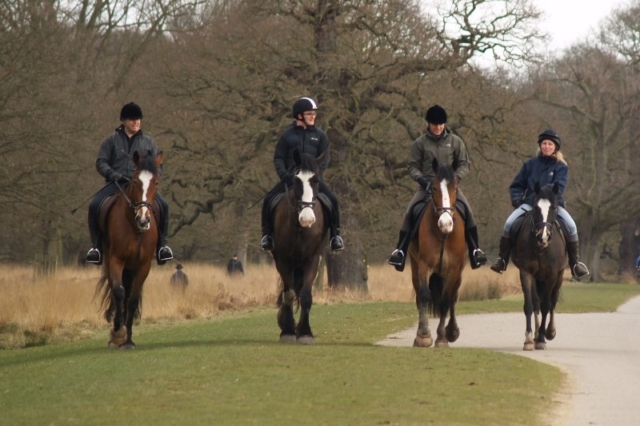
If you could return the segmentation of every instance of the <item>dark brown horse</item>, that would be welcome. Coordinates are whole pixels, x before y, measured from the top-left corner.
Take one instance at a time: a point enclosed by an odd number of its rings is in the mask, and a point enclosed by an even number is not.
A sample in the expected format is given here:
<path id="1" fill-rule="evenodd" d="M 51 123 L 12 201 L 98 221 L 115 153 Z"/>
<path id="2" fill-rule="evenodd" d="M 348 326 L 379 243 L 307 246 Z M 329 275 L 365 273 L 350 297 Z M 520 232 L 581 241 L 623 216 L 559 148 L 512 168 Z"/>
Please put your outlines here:
<path id="1" fill-rule="evenodd" d="M 121 190 L 107 215 L 103 251 L 105 255 L 101 278 L 96 289 L 96 294 L 102 290 L 102 308 L 108 323 L 114 322 L 108 347 L 119 347 L 125 349 L 134 349 L 135 345 L 132 339 L 132 327 L 134 318 L 140 315 L 143 285 L 149 273 L 157 244 L 158 234 L 155 217 L 151 209 L 155 199 L 159 177 L 158 170 L 164 158 L 161 151 L 156 158 L 140 156 L 137 151 L 132 156 L 137 168 L 129 184 Z"/>
<path id="2" fill-rule="evenodd" d="M 527 214 L 515 240 L 512 257 L 514 265 L 520 270 L 520 277 L 524 298 L 524 311 L 526 319 L 526 328 L 524 350 L 533 350 L 535 337 L 535 349 L 546 349 L 546 339 L 553 340 L 556 334 L 554 313 L 563 281 L 563 275 L 567 264 L 566 247 L 565 237 L 557 221 L 557 200 L 558 186 L 557 182 L 552 188 L 547 187 L 541 188 L 536 182 L 534 189 L 536 194 L 533 204 L 533 210 Z M 538 336 L 534 336 L 531 323 L 531 316 L 535 311 L 535 332 Z M 550 315 L 549 323 L 546 327 L 547 315 Z M 542 312 L 542 318 L 540 322 L 540 312 Z"/>
<path id="3" fill-rule="evenodd" d="M 460 334 L 455 315 L 455 307 L 461 282 L 461 276 L 466 263 L 465 223 L 463 218 L 455 209 L 458 181 L 453 169 L 450 165 L 440 164 L 434 159 L 433 168 L 435 175 L 432 184 L 433 196 L 427 203 L 425 212 L 420 222 L 417 238 L 410 243 L 409 250 L 413 284 L 416 295 L 416 302 L 419 313 L 419 322 L 414 346 L 429 347 L 433 342 L 428 322 L 428 315 L 439 316 L 435 347 L 448 347 L 448 342 L 455 342 Z M 445 323 L 450 313 L 450 319 L 445 328 Z"/>
<path id="4" fill-rule="evenodd" d="M 274 249 L 272 253 L 283 287 L 279 297 L 278 324 L 281 330 L 279 342 L 297 342 L 303 344 L 312 344 L 314 339 L 309 322 L 310 310 L 312 306 L 312 286 L 317 274 L 323 245 L 328 229 L 320 202 L 317 198 L 320 177 L 318 166 L 324 158 L 324 154 L 317 159 L 307 154 L 301 154 L 297 149 L 293 152 L 296 168 L 294 185 L 277 204 L 274 214 Z M 293 309 L 294 302 L 298 303 L 301 310 L 299 321 L 296 326 Z"/>

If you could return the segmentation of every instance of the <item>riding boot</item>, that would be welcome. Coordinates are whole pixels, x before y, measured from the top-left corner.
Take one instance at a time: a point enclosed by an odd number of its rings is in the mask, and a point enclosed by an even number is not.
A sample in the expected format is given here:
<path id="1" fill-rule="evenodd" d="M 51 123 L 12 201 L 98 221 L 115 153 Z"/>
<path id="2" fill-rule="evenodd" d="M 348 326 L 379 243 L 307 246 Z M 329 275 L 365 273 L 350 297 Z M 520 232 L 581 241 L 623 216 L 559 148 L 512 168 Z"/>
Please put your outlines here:
<path id="1" fill-rule="evenodd" d="M 469 256 L 470 262 L 472 269 L 476 269 L 485 264 L 486 264 L 487 260 L 486 256 L 483 251 L 479 248 L 478 239 L 478 234 L 477 227 L 475 226 L 465 230 L 465 237 L 467 244 L 469 252 Z"/>
<path id="2" fill-rule="evenodd" d="M 261 250 L 266 251 L 272 251 L 274 248 L 274 243 L 273 239 L 271 235 L 271 232 L 268 226 L 263 226 L 262 230 L 263 236 L 260 244 Z"/>
<path id="3" fill-rule="evenodd" d="M 168 261 L 173 259 L 173 254 L 171 248 L 167 245 L 166 241 L 166 237 L 164 234 L 160 234 L 158 239 L 157 250 L 157 261 L 158 265 L 164 265 Z"/>
<path id="4" fill-rule="evenodd" d="M 408 245 L 408 232 L 401 230 L 399 233 L 399 238 L 396 251 L 395 249 L 388 260 L 389 264 L 395 266 L 396 270 L 402 272 L 405 266 L 405 258 Z"/>
<path id="5" fill-rule="evenodd" d="M 331 229 L 331 235 L 330 246 L 332 251 L 339 251 L 344 249 L 344 242 L 341 236 L 340 235 L 340 228 L 332 226 Z"/>
<path id="6" fill-rule="evenodd" d="M 499 258 L 491 265 L 490 269 L 498 273 L 502 274 L 506 270 L 509 260 L 510 256 L 511 244 L 509 238 L 503 236 L 500 241 L 499 250 Z"/>
<path id="7" fill-rule="evenodd" d="M 569 263 L 572 275 L 578 280 L 583 277 L 589 275 L 589 271 L 584 263 L 580 262 L 579 253 L 579 245 L 578 240 L 574 242 L 567 242 L 567 250 L 569 259 Z"/>
<path id="8" fill-rule="evenodd" d="M 262 211 L 261 215 L 262 233 L 263 235 L 260 244 L 261 250 L 266 251 L 272 251 L 274 248 L 274 242 L 272 237 L 272 233 L 270 227 L 269 206 L 271 203 L 271 192 L 267 193 L 263 201 Z"/>
<path id="9" fill-rule="evenodd" d="M 86 257 L 86 261 L 89 263 L 100 265 L 102 264 L 102 256 L 100 251 L 101 245 L 100 236 L 100 232 L 95 228 L 97 227 L 92 216 L 89 221 L 89 226 L 90 234 L 92 242 L 92 247 L 87 253 Z"/>

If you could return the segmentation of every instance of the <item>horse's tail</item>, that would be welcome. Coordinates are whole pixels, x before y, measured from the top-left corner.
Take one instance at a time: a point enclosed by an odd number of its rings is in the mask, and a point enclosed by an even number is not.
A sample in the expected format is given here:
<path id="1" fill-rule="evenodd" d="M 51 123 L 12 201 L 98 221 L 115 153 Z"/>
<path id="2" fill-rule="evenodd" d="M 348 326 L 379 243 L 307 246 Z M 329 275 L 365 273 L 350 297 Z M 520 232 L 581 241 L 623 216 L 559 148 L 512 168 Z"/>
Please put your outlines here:
<path id="1" fill-rule="evenodd" d="M 427 309 L 430 314 L 434 316 L 439 316 L 439 306 L 443 296 L 444 286 L 444 280 L 438 273 L 434 273 L 430 276 L 429 283 L 430 296 Z"/>
<path id="2" fill-rule="evenodd" d="M 102 265 L 101 276 L 97 283 L 95 292 L 93 298 L 100 297 L 100 304 L 99 311 L 104 312 L 104 316 L 107 322 L 111 322 L 113 318 L 115 308 L 112 304 L 112 292 L 111 285 L 109 285 L 108 274 L 106 263 Z"/>

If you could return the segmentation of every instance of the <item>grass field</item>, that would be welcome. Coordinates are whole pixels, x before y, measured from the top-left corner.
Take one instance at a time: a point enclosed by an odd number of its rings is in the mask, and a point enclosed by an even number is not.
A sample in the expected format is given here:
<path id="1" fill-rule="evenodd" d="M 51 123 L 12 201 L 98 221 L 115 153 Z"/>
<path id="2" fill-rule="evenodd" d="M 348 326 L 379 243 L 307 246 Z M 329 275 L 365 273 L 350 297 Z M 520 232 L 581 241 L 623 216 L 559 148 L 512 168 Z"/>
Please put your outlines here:
<path id="1" fill-rule="evenodd" d="M 37 278 L 26 267 L 0 271 L 0 337 L 4 348 L 26 348 L 0 350 L 0 424 L 103 424 L 117 422 L 128 424 L 269 424 L 402 425 L 427 424 L 528 425 L 546 424 L 559 402 L 554 398 L 565 377 L 559 369 L 521 357 L 483 350 L 453 348 L 446 350 L 380 347 L 374 344 L 385 336 L 414 325 L 417 317 L 408 271 L 402 274 L 383 268 L 370 270 L 369 295 L 325 290 L 314 295 L 311 323 L 317 342 L 311 346 L 279 344 L 274 303 L 278 279 L 268 266 L 248 272 L 246 277 L 234 280 L 215 268 L 202 265 L 185 265 L 191 284 L 185 292 L 173 290 L 168 282 L 172 269 L 155 268 L 146 286 L 142 321 L 134 327 L 135 351 L 107 350 L 108 327 L 97 313 L 97 304 L 91 300 L 98 273 L 96 269 L 64 270 L 54 277 Z M 465 276 L 465 285 L 458 313 L 522 311 L 522 300 L 516 274 L 500 276 L 481 270 Z M 640 286 L 613 284 L 567 284 L 563 289 L 558 312 L 610 311 L 639 292 Z"/>

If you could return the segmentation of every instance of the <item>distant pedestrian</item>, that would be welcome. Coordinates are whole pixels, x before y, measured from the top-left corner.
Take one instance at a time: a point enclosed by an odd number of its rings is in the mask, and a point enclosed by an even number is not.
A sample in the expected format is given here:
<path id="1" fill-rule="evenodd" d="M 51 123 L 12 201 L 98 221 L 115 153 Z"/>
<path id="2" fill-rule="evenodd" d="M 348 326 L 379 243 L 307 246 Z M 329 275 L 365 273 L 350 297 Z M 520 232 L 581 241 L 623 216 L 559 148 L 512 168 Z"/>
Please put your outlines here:
<path id="1" fill-rule="evenodd" d="M 636 261 L 636 268 L 639 272 L 640 270 L 640 257 L 639 255 Z"/>
<path id="2" fill-rule="evenodd" d="M 171 277 L 171 283 L 173 287 L 185 290 L 189 283 L 187 275 L 182 271 L 183 267 L 181 263 L 176 264 L 176 271 Z"/>
<path id="3" fill-rule="evenodd" d="M 227 267 L 227 272 L 229 276 L 240 275 L 244 275 L 244 271 L 242 263 L 239 259 L 237 254 L 234 254 L 232 258 L 229 261 Z"/>

